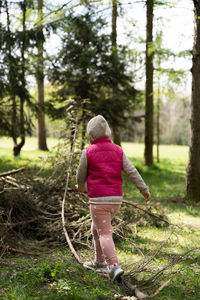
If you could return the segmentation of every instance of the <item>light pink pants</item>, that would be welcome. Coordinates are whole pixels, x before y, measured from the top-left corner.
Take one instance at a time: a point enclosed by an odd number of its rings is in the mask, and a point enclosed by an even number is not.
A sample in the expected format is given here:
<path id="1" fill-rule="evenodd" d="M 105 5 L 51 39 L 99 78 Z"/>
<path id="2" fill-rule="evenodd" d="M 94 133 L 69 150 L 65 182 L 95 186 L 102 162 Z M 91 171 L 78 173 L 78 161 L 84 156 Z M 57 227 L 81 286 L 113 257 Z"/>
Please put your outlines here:
<path id="1" fill-rule="evenodd" d="M 104 263 L 105 261 L 108 265 L 117 264 L 118 262 L 115 247 L 112 236 L 112 230 L 111 221 L 115 215 L 119 210 L 121 205 L 119 204 L 90 204 L 90 211 L 92 219 L 91 231 L 93 236 L 95 253 L 95 261 L 100 263 Z"/>

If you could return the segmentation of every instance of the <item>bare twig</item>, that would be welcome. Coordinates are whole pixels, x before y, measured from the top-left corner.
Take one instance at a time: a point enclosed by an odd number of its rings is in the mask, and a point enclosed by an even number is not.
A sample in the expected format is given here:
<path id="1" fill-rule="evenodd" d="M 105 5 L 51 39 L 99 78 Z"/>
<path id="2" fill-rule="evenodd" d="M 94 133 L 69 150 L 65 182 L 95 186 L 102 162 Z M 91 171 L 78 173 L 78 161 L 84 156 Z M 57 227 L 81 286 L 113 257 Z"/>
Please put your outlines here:
<path id="1" fill-rule="evenodd" d="M 176 258 L 170 263 L 164 267 L 158 272 L 150 278 L 143 284 L 139 285 L 141 286 L 146 285 L 149 283 L 151 283 L 155 281 L 155 279 L 156 279 L 167 270 L 171 267 L 175 266 L 178 262 L 182 260 L 186 257 L 187 257 L 187 255 L 193 251 L 199 249 L 197 248 L 193 249 L 191 249 L 185 253 L 183 254 L 185 255 L 180 256 L 177 258 Z"/>
<path id="2" fill-rule="evenodd" d="M 145 261 L 145 259 L 143 259 L 143 263 L 140 263 L 140 267 L 134 271 L 131 275 L 134 275 L 140 272 L 152 261 L 153 261 L 153 260 L 160 251 L 162 248 L 168 241 L 172 235 L 173 233 L 173 231 L 172 231 L 166 241 L 165 239 L 157 250 L 156 248 L 156 250 L 151 256 L 148 260 Z"/>
<path id="3" fill-rule="evenodd" d="M 156 218 L 162 221 L 171 226 L 175 226 L 179 228 L 179 229 L 183 229 L 181 227 L 175 224 L 169 222 L 161 217 L 154 214 L 148 210 L 146 209 L 144 209 L 131 202 L 127 200 L 122 200 L 123 203 L 130 205 L 144 212 L 152 217 Z"/>
<path id="4" fill-rule="evenodd" d="M 118 235 L 120 237 L 124 240 L 126 240 L 133 245 L 139 254 L 143 257 L 144 257 L 144 255 L 142 251 L 137 247 L 135 243 L 132 242 L 132 240 L 126 237 L 125 237 L 122 235 L 118 233 L 115 234 Z"/>
<path id="5" fill-rule="evenodd" d="M 76 118 L 75 129 L 73 139 L 72 149 L 71 152 L 68 169 L 67 173 L 67 177 L 65 189 L 62 204 L 62 209 L 61 213 L 62 221 L 62 225 L 66 240 L 71 251 L 74 256 L 78 262 L 78 264 L 79 262 L 82 266 L 83 264 L 80 258 L 74 248 L 69 237 L 66 227 L 65 216 L 65 202 L 68 191 L 69 180 L 71 168 L 73 157 L 75 145 L 76 136 L 77 132 L 78 121 L 78 117 Z"/>
<path id="6" fill-rule="evenodd" d="M 15 223 L 10 222 L 12 221 L 8 221 L 5 223 L 0 223 L 0 226 L 9 226 L 14 227 L 20 225 L 22 225 L 34 222 L 40 218 L 37 217 L 30 220 L 22 221 Z"/>

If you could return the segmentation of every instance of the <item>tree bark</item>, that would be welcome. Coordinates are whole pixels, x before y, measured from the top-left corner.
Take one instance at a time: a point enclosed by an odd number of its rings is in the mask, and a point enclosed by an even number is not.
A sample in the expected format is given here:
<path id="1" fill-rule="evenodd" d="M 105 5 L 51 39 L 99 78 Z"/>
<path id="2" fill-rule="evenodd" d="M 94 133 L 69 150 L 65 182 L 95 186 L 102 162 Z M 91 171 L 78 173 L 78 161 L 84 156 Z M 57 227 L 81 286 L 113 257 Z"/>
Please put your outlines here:
<path id="1" fill-rule="evenodd" d="M 117 0 L 112 0 L 112 30 L 111 34 L 112 50 L 115 51 L 116 51 L 117 45 Z"/>
<path id="2" fill-rule="evenodd" d="M 118 125 L 114 125 L 112 126 L 113 138 L 113 142 L 116 144 L 121 146 L 121 142 L 120 129 Z"/>
<path id="3" fill-rule="evenodd" d="M 112 0 L 112 27 L 111 38 L 112 48 L 112 52 L 113 58 L 116 54 L 117 56 L 117 4 L 118 0 Z M 121 140 L 119 127 L 117 124 L 113 124 L 116 122 L 111 122 L 113 123 L 112 128 L 113 138 L 113 142 L 116 144 L 121 145 Z M 115 86 L 113 86 L 112 91 L 112 101 L 115 106 L 116 101 L 118 101 L 117 96 L 116 98 Z"/>
<path id="4" fill-rule="evenodd" d="M 160 85 L 158 88 L 158 96 L 157 105 L 156 122 L 156 148 L 157 156 L 156 154 L 157 159 L 157 163 L 161 162 L 160 161 L 160 153 L 159 149 L 160 143 Z"/>
<path id="5" fill-rule="evenodd" d="M 48 150 L 46 140 L 45 116 L 44 111 L 44 59 L 43 55 L 44 49 L 44 42 L 43 44 L 44 39 L 42 26 L 43 8 L 43 0 L 38 0 L 38 22 L 39 24 L 38 33 L 37 48 L 38 52 L 37 69 L 37 73 L 36 77 L 37 81 L 37 93 L 38 113 L 38 149 L 41 150 Z"/>
<path id="6" fill-rule="evenodd" d="M 153 36 L 153 0 L 148 0 L 146 1 L 147 9 L 146 18 L 147 22 L 146 29 L 146 88 L 145 103 L 146 101 L 145 110 L 145 151 L 144 153 L 145 165 L 150 166 L 153 164 L 153 52 L 152 48 Z"/>
<path id="7" fill-rule="evenodd" d="M 20 152 L 22 148 L 25 143 L 25 133 L 24 114 L 24 108 L 25 96 L 23 92 L 22 91 L 20 98 L 20 135 L 21 141 L 20 143 L 15 145 L 14 148 L 14 156 L 16 156 L 20 155 Z M 26 0 L 24 0 L 22 7 L 22 13 L 23 17 L 22 24 L 23 31 L 22 46 L 21 50 L 22 68 L 22 80 L 21 78 L 22 83 L 22 87 L 24 90 L 26 85 L 25 74 L 25 55 L 24 57 L 25 51 L 25 46 L 26 40 L 25 42 L 26 28 Z"/>
<path id="8" fill-rule="evenodd" d="M 13 140 L 13 152 L 14 156 L 18 155 L 20 151 L 16 151 L 17 146 L 17 110 L 16 97 L 14 93 L 13 92 L 12 87 L 10 91 L 12 107 L 11 118 L 11 136 Z M 10 26 L 10 17 L 8 5 L 8 1 L 6 0 L 5 3 L 6 12 L 7 26 L 8 37 L 7 42 L 7 46 L 9 58 L 9 81 L 11 86 L 15 79 L 14 71 L 13 73 L 12 58 L 12 52 L 11 45 L 9 40 L 11 35 Z"/>
<path id="9" fill-rule="evenodd" d="M 9 81 L 11 86 L 10 91 L 12 105 L 11 120 L 11 135 L 14 144 L 13 148 L 13 152 L 14 156 L 20 155 L 21 150 L 25 142 L 25 135 L 24 108 L 25 96 L 24 92 L 26 84 L 25 75 L 25 52 L 26 42 L 25 38 L 26 32 L 26 0 L 24 0 L 22 4 L 22 34 L 23 32 L 21 43 L 21 79 L 22 91 L 20 94 L 15 91 L 14 92 L 12 87 L 16 80 L 16 73 L 15 75 L 12 59 L 12 50 L 10 42 L 8 37 L 7 46 L 9 58 Z M 10 18 L 8 5 L 8 1 L 5 1 L 6 12 L 7 22 L 7 28 L 8 36 L 12 35 L 11 34 L 10 27 Z M 17 94 L 20 98 L 19 111 L 19 124 L 17 118 Z M 19 144 L 17 142 L 18 136 L 20 136 L 21 140 Z M 19 125 L 19 130 L 18 128 Z"/>
<path id="10" fill-rule="evenodd" d="M 160 97 L 161 99 L 160 86 L 160 73 L 159 71 L 158 80 L 158 84 L 157 99 L 157 103 L 156 120 L 156 141 L 157 157 L 157 163 L 161 162 L 160 161 L 160 153 L 159 149 L 160 145 L 160 107 L 161 101 Z M 160 60 L 160 56 L 158 59 L 158 68 L 160 68 L 161 64 Z"/>
<path id="11" fill-rule="evenodd" d="M 189 160 L 187 169 L 186 186 L 186 197 L 198 202 L 200 202 L 200 122 L 199 118 L 200 114 L 200 0 L 194 0 L 194 36 L 193 51 L 192 74 L 192 88 L 191 111 L 191 139 L 189 155 Z"/>

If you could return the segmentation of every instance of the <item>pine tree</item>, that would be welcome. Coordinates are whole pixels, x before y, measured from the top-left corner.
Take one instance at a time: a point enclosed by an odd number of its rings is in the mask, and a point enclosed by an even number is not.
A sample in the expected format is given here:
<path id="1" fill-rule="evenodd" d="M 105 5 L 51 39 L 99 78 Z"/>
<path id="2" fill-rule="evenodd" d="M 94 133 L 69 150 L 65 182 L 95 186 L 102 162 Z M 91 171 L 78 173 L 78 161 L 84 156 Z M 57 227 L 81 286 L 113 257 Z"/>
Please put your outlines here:
<path id="1" fill-rule="evenodd" d="M 131 106 L 134 102 L 136 97 L 136 92 L 133 85 L 132 74 L 127 72 L 125 53 L 124 48 L 118 47 L 117 55 L 113 55 L 112 45 L 110 35 L 101 32 L 105 22 L 100 18 L 95 16 L 95 12 L 91 7 L 85 14 L 79 15 L 70 14 L 64 19 L 59 27 L 59 32 L 62 32 L 62 45 L 60 51 L 52 61 L 52 66 L 48 72 L 51 83 L 56 86 L 59 86 L 58 90 L 53 94 L 54 108 L 59 101 L 57 112 L 51 109 L 55 116 L 64 113 L 65 109 L 65 101 L 71 97 L 82 104 L 82 100 L 87 100 L 81 108 L 82 110 L 81 120 L 83 127 L 83 136 L 84 134 L 84 122 L 88 121 L 88 116 L 84 114 L 86 110 L 90 111 L 93 115 L 100 114 L 104 115 L 108 121 L 110 125 L 123 126 L 125 118 L 125 112 L 129 111 Z M 113 101 L 113 87 L 115 87 L 115 96 L 118 101 Z"/>
<path id="2" fill-rule="evenodd" d="M 26 22 L 27 8 L 31 1 L 24 0 L 18 3 L 11 3 L 6 0 L 1 3 L 1 10 L 4 11 L 5 17 L 1 26 L 1 57 L 0 61 L 2 68 L 2 76 L 0 80 L 1 88 L 1 122 L 0 120 L 2 133 L 11 136 L 14 144 L 13 151 L 14 156 L 18 156 L 25 142 L 25 134 L 30 128 L 30 121 L 26 118 L 24 109 L 25 103 L 30 103 L 30 95 L 28 91 L 26 79 L 27 65 L 25 56 L 29 43 L 29 38 L 26 26 Z M 10 15 L 10 5 L 15 5 L 16 16 Z M 12 24 L 16 24 L 13 20 L 18 20 L 17 26 L 13 28 Z"/>

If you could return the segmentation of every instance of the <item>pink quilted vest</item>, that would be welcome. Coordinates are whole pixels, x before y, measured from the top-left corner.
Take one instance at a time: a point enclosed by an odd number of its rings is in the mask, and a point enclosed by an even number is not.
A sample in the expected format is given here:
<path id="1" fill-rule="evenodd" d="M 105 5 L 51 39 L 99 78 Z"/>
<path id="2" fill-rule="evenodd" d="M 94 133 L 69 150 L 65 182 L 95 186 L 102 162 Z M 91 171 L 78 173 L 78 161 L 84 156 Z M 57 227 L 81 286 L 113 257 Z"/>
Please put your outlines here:
<path id="1" fill-rule="evenodd" d="M 89 198 L 99 197 L 118 196 L 122 196 L 122 175 L 121 175 L 123 160 L 123 150 L 117 145 L 112 143 L 109 138 L 100 138 L 102 139 L 97 139 L 86 149 L 88 166 L 87 182 L 88 194 Z"/>

